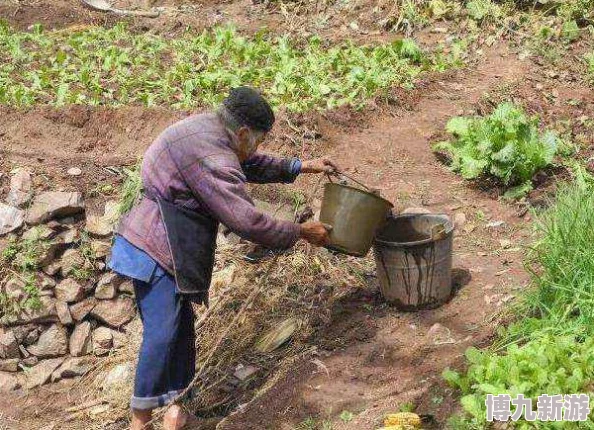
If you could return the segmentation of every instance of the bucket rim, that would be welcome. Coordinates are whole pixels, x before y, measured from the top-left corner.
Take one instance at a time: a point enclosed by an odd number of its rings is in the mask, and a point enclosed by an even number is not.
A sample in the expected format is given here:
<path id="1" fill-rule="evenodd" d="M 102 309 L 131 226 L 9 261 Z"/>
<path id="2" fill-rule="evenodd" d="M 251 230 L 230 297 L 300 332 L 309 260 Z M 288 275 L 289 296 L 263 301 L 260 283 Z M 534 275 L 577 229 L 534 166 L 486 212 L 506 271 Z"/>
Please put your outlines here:
<path id="1" fill-rule="evenodd" d="M 345 185 L 333 182 L 327 182 L 324 187 L 333 186 L 337 186 L 343 188 L 347 188 L 375 198 L 382 201 L 388 205 L 390 209 L 394 208 L 394 204 L 388 200 L 382 197 L 367 191 L 363 190 L 359 188 L 348 185 Z"/>
<path id="2" fill-rule="evenodd" d="M 410 214 L 402 214 L 390 217 L 390 219 L 400 219 L 416 217 L 440 217 L 447 221 L 446 226 L 445 237 L 436 240 L 432 238 L 429 238 L 417 241 L 403 242 L 387 241 L 379 238 L 379 231 L 375 237 L 373 243 L 387 246 L 416 247 L 414 246 L 424 245 L 433 242 L 439 242 L 450 238 L 455 228 L 450 218 L 447 214 L 428 214 L 412 213 Z"/>

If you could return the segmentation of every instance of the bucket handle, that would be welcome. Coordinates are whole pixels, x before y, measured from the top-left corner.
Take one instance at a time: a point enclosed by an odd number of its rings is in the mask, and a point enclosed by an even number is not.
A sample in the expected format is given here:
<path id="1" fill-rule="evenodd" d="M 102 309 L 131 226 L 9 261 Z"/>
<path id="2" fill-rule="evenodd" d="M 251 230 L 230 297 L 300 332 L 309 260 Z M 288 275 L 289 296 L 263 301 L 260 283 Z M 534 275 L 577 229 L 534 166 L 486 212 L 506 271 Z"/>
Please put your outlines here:
<path id="1" fill-rule="evenodd" d="M 332 174 L 332 175 L 337 177 L 341 176 L 348 179 L 353 182 L 354 182 L 367 190 L 367 191 L 371 192 L 375 191 L 373 189 L 363 183 L 351 176 L 343 172 L 344 171 L 335 170 Z M 326 173 L 327 176 L 329 181 L 332 182 L 331 175 L 330 173 Z"/>

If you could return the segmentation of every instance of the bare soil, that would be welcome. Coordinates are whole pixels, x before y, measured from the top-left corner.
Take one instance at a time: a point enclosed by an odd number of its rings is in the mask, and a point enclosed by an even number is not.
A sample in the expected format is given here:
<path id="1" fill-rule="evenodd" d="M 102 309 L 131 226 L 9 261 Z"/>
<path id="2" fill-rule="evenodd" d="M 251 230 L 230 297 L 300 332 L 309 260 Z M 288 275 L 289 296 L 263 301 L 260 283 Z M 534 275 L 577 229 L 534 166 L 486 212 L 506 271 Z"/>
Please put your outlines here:
<path id="1" fill-rule="evenodd" d="M 518 208 L 504 203 L 492 193 L 473 187 L 449 171 L 432 153 L 429 144 L 441 135 L 445 122 L 453 115 L 474 113 L 485 109 L 499 97 L 517 97 L 533 112 L 541 112 L 550 123 L 577 115 L 592 116 L 594 97 L 590 89 L 570 80 L 546 77 L 539 67 L 502 47 L 486 51 L 476 67 L 426 78 L 413 91 L 395 90 L 391 104 L 378 103 L 362 113 L 340 110 L 322 114 L 281 115 L 266 150 L 308 158 L 325 153 L 363 181 L 376 188 L 399 209 L 412 206 L 467 219 L 456 232 L 454 260 L 459 290 L 451 301 L 438 309 L 406 314 L 384 303 L 377 290 L 377 279 L 370 279 L 368 289 L 344 300 L 333 311 L 332 319 L 312 340 L 318 352 L 284 376 L 269 390 L 223 421 L 219 429 L 291 429 L 308 417 L 331 421 L 335 429 L 374 429 L 380 425 L 383 414 L 396 411 L 405 402 L 414 402 L 419 412 L 436 416 L 436 428 L 444 428 L 445 419 L 456 409 L 455 393 L 445 386 L 439 375 L 445 367 L 461 367 L 465 348 L 487 344 L 500 320 L 500 314 L 529 280 L 522 267 L 523 247 L 530 244 L 529 215 L 520 218 Z M 99 184 L 120 184 L 119 167 L 132 165 L 164 127 L 191 113 L 139 107 L 110 108 L 75 107 L 22 109 L 0 108 L 0 173 L 0 195 L 5 196 L 8 174 L 14 167 L 27 165 L 34 171 L 38 188 L 78 189 L 92 195 Z M 0 428 L 37 429 L 59 421 L 65 408 L 76 404 L 76 395 L 63 386 L 43 387 L 26 395 L 5 396 L 0 402 Z M 0 15 L 21 29 L 39 21 L 52 28 L 94 24 L 109 25 L 115 20 L 62 0 L 7 2 L 0 5 Z M 196 21 L 234 19 L 241 27 L 284 22 L 279 11 L 257 16 L 265 7 L 242 1 L 230 3 L 194 3 L 191 17 Z M 189 13 L 171 12 L 154 21 L 135 20 L 133 25 L 153 31 L 172 31 L 185 24 Z M 309 193 L 315 191 L 315 179 L 298 179 L 296 187 Z M 438 339 L 427 333 L 436 324 L 443 326 L 446 334 Z M 337 418 L 342 410 L 352 411 L 355 419 L 347 423 Z M 83 170 L 83 176 L 72 178 L 65 172 L 75 165 Z M 593 140 L 592 131 L 586 128 L 571 131 L 583 134 L 586 142 Z M 74 422 L 48 428 L 84 428 Z M 489 221 L 505 221 L 503 227 L 487 228 Z M 166 3 L 165 7 L 180 7 L 179 3 Z"/>

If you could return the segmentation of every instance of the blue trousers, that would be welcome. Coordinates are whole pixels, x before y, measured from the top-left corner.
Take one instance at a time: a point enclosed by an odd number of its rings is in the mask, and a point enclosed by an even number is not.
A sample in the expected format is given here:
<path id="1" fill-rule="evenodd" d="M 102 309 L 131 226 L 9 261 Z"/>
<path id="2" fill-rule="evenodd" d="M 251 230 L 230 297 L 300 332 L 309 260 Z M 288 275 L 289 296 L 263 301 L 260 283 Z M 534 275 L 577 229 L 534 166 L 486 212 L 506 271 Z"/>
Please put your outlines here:
<path id="1" fill-rule="evenodd" d="M 136 372 L 134 392 L 131 402 L 131 408 L 142 410 L 154 409 L 168 404 L 186 388 L 194 377 L 196 356 L 194 324 L 194 313 L 190 302 L 176 293 L 176 287 L 174 278 L 158 266 L 149 282 L 133 279 L 137 305 L 143 325 L 143 338 Z"/>

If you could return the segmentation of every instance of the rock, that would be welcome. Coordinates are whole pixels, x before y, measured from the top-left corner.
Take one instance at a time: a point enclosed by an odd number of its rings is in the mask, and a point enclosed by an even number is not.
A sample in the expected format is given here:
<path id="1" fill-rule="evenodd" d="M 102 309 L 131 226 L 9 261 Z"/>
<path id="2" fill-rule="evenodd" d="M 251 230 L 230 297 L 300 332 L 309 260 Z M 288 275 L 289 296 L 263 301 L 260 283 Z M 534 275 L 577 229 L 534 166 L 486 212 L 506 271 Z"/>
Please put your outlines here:
<path id="1" fill-rule="evenodd" d="M 92 346 L 91 341 L 91 324 L 87 321 L 85 321 L 76 326 L 70 338 L 70 354 L 75 357 L 86 355 L 89 353 Z"/>
<path id="2" fill-rule="evenodd" d="M 61 262 L 57 261 L 55 261 L 43 267 L 43 269 L 42 269 L 44 273 L 50 276 L 54 276 L 59 273 L 62 267 Z"/>
<path id="3" fill-rule="evenodd" d="M 107 373 L 103 381 L 102 386 L 104 392 L 109 391 L 115 388 L 121 387 L 128 383 L 131 378 L 133 374 L 133 367 L 131 363 L 123 363 L 116 366 Z"/>
<path id="4" fill-rule="evenodd" d="M 112 348 L 114 339 L 112 334 L 112 330 L 106 327 L 99 327 L 94 330 L 92 335 L 93 345 L 93 350 L 94 354 L 99 356 L 107 354 Z"/>
<path id="5" fill-rule="evenodd" d="M 100 259 L 105 258 L 109 253 L 111 247 L 110 243 L 102 241 L 96 240 L 95 240 L 91 242 L 90 246 L 95 256 L 95 258 Z"/>
<path id="6" fill-rule="evenodd" d="M 112 299 L 116 296 L 116 292 L 118 288 L 122 283 L 124 279 L 115 273 L 107 273 L 102 276 L 98 282 L 95 292 L 95 297 L 99 299 Z"/>
<path id="7" fill-rule="evenodd" d="M 14 358 L 10 359 L 0 360 L 0 372 L 16 372 L 18 371 L 18 367 L 20 360 L 19 358 Z"/>
<path id="8" fill-rule="evenodd" d="M 100 300 L 91 312 L 91 315 L 97 319 L 113 327 L 119 327 L 131 320 L 135 314 L 134 301 L 127 297 L 120 297 L 110 300 Z"/>
<path id="9" fill-rule="evenodd" d="M 116 201 L 108 201 L 105 205 L 103 214 L 88 214 L 86 221 L 86 229 L 91 235 L 103 237 L 112 234 L 116 223 L 118 219 L 118 207 L 119 203 Z"/>
<path id="10" fill-rule="evenodd" d="M 23 169 L 18 169 L 16 173 L 11 177 L 10 188 L 7 198 L 7 204 L 17 207 L 23 207 L 33 198 L 33 190 L 31 177 L 30 173 Z"/>
<path id="11" fill-rule="evenodd" d="M 240 381 L 243 382 L 249 379 L 257 373 L 260 369 L 259 367 L 251 365 L 249 365 L 245 366 L 241 364 L 239 365 L 238 365 L 233 375 L 236 378 Z"/>
<path id="12" fill-rule="evenodd" d="M 106 300 L 115 298 L 116 294 L 116 290 L 114 286 L 110 284 L 105 284 L 107 285 L 98 285 L 95 291 L 95 297 L 98 299 Z"/>
<path id="13" fill-rule="evenodd" d="M 117 349 L 121 348 L 129 343 L 129 337 L 124 333 L 118 331 L 112 330 L 113 342 L 113 349 Z"/>
<path id="14" fill-rule="evenodd" d="M 20 358 L 20 354 L 18 342 L 13 332 L 9 331 L 0 336 L 0 358 L 5 359 Z"/>
<path id="15" fill-rule="evenodd" d="M 26 284 L 22 280 L 14 278 L 10 278 L 3 287 L 4 294 L 9 298 L 16 300 L 14 301 L 22 302 L 26 298 L 27 294 L 25 291 Z"/>
<path id="16" fill-rule="evenodd" d="M 79 176 L 82 174 L 82 170 L 80 168 L 76 167 L 72 167 L 67 170 L 68 175 L 75 176 Z"/>
<path id="17" fill-rule="evenodd" d="M 29 209 L 26 216 L 26 222 L 32 225 L 36 225 L 55 218 L 65 217 L 81 213 L 84 209 L 84 205 L 82 195 L 78 192 L 43 192 L 35 198 L 33 205 Z"/>
<path id="18" fill-rule="evenodd" d="M 40 362 L 29 370 L 27 379 L 26 388 L 31 389 L 43 385 L 49 381 L 54 371 L 64 362 L 65 358 L 56 358 L 52 359 L 46 360 Z"/>
<path id="19" fill-rule="evenodd" d="M 130 280 L 124 280 L 126 281 L 122 282 L 118 288 L 118 291 L 125 294 L 134 295 L 134 289 L 133 282 Z"/>
<path id="20" fill-rule="evenodd" d="M 15 327 L 11 330 L 14 335 L 16 340 L 19 344 L 24 342 L 24 341 L 31 332 L 37 332 L 37 327 L 36 326 L 32 324 L 27 324 L 29 325 L 23 325 Z"/>
<path id="21" fill-rule="evenodd" d="M 24 358 L 28 358 L 32 356 L 31 355 L 26 349 L 23 345 L 19 345 L 19 349 L 22 357 Z"/>
<path id="22" fill-rule="evenodd" d="M 427 332 L 427 336 L 433 344 L 441 344 L 454 343 L 450 330 L 446 327 L 436 322 Z"/>
<path id="23" fill-rule="evenodd" d="M 38 358 L 34 356 L 31 356 L 21 360 L 20 364 L 23 366 L 28 367 L 32 367 L 36 365 L 39 361 L 39 359 Z"/>
<path id="24" fill-rule="evenodd" d="M 81 252 L 77 249 L 68 249 L 63 253 L 61 260 L 61 268 L 63 276 L 67 276 L 71 274 L 74 270 L 82 268 L 85 266 L 85 260 Z"/>
<path id="25" fill-rule="evenodd" d="M 66 329 L 62 326 L 58 324 L 54 324 L 40 335 L 39 340 L 33 345 L 27 348 L 28 352 L 40 358 L 49 358 L 62 356 L 68 353 L 68 337 Z"/>
<path id="26" fill-rule="evenodd" d="M 56 371 L 54 371 L 51 378 L 52 382 L 56 382 L 62 379 L 72 378 L 83 375 L 89 371 L 93 367 L 88 358 L 80 357 L 76 357 L 67 359 Z"/>
<path id="27" fill-rule="evenodd" d="M 70 312 L 68 305 L 65 301 L 58 300 L 55 305 L 57 314 L 61 324 L 66 326 L 73 324 L 73 319 Z"/>
<path id="28" fill-rule="evenodd" d="M 40 333 L 39 330 L 35 329 L 29 332 L 25 337 L 21 343 L 25 346 L 30 346 L 34 344 L 38 341 L 40 337 Z"/>
<path id="29" fill-rule="evenodd" d="M 74 228 L 70 228 L 63 232 L 58 235 L 58 237 L 61 241 L 63 243 L 66 245 L 70 245 L 76 242 L 80 239 L 80 232 L 77 228 L 73 227 Z"/>
<path id="30" fill-rule="evenodd" d="M 486 227 L 489 228 L 496 229 L 505 226 L 505 221 L 492 221 L 487 224 Z"/>
<path id="31" fill-rule="evenodd" d="M 459 212 L 454 215 L 453 220 L 454 225 L 456 229 L 462 229 L 466 223 L 467 219 L 465 214 L 463 212 Z"/>
<path id="32" fill-rule="evenodd" d="M 56 285 L 56 281 L 51 277 L 43 273 L 38 273 L 37 276 L 37 283 L 38 287 L 42 290 L 52 290 L 54 289 Z"/>
<path id="33" fill-rule="evenodd" d="M 55 231 L 47 226 L 45 225 L 40 225 L 31 228 L 22 234 L 22 239 L 31 241 L 46 240 L 50 239 L 51 237 L 55 235 Z"/>
<path id="34" fill-rule="evenodd" d="M 0 204 L 0 236 L 7 234 L 18 229 L 23 225 L 24 219 L 24 212 L 17 208 L 1 203 Z"/>
<path id="35" fill-rule="evenodd" d="M 57 238 L 49 244 L 44 244 L 46 245 L 41 247 L 41 252 L 38 261 L 39 266 L 46 267 L 52 264 L 55 260 L 58 253 L 64 246 L 63 242 L 62 244 Z"/>
<path id="36" fill-rule="evenodd" d="M 82 285 L 81 285 L 73 279 L 69 278 L 66 278 L 59 283 L 55 288 L 55 294 L 57 299 L 69 303 L 81 301 L 84 297 L 84 289 Z"/>
<path id="37" fill-rule="evenodd" d="M 401 212 L 401 214 L 430 214 L 432 213 L 429 209 L 418 207 L 408 207 Z"/>
<path id="38" fill-rule="evenodd" d="M 78 322 L 84 319 L 94 308 L 98 304 L 97 299 L 90 297 L 74 305 L 70 305 L 70 313 L 73 319 Z"/>
<path id="39" fill-rule="evenodd" d="M 55 307 L 55 299 L 43 295 L 40 299 L 41 304 L 38 309 L 30 310 L 31 309 L 23 310 L 14 320 L 11 318 L 7 325 L 34 323 L 50 323 L 57 322 L 58 319 Z"/>
<path id="40" fill-rule="evenodd" d="M 22 387 L 21 379 L 17 376 L 11 373 L 0 373 L 0 392 L 5 393 L 16 390 Z"/>

